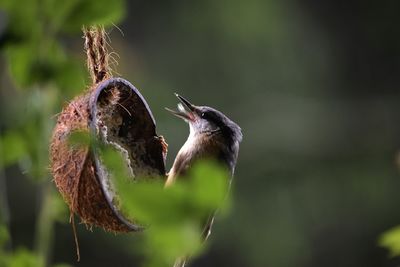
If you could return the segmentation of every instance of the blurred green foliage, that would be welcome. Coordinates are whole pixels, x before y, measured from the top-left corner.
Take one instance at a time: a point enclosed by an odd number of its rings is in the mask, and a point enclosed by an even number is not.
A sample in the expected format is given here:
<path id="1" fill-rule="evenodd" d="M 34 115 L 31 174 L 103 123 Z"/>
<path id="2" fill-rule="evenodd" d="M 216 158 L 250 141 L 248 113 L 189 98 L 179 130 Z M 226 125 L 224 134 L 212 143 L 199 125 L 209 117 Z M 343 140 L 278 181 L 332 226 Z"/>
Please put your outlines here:
<path id="1" fill-rule="evenodd" d="M 130 178 L 126 163 L 120 152 L 111 146 L 100 143 L 92 136 L 84 132 L 75 132 L 70 135 L 69 140 L 71 146 L 89 146 L 100 155 L 101 160 L 110 174 L 117 198 L 117 205 L 123 214 L 146 228 L 143 235 L 144 241 L 139 250 L 146 255 L 144 266 L 158 267 L 163 266 L 172 266 L 177 258 L 188 255 L 195 256 L 205 250 L 203 237 L 206 221 L 218 210 L 218 215 L 224 215 L 230 205 L 229 184 L 230 178 L 227 170 L 215 162 L 211 161 L 201 161 L 193 166 L 185 179 L 177 179 L 176 183 L 166 188 L 163 180 L 146 179 L 146 177 L 135 177 L 135 182 Z"/>
<path id="2" fill-rule="evenodd" d="M 18 247 L 11 251 L 7 246 L 11 238 L 5 225 L 0 224 L 0 267 L 40 267 L 51 266 L 46 261 L 46 259 L 36 251 L 32 251 L 22 247 Z M 48 204 L 40 211 L 46 213 L 46 216 L 42 216 L 40 217 L 47 221 L 41 223 L 42 228 L 51 227 L 40 234 L 44 235 L 49 234 L 48 230 L 52 229 L 51 223 L 58 218 L 60 222 L 64 223 L 68 221 L 68 210 L 60 197 L 53 190 L 46 200 Z M 54 267 L 65 267 L 71 265 L 63 264 L 51 265 Z M 38 238 L 43 238 L 42 236 Z"/>
<path id="3" fill-rule="evenodd" d="M 14 132 L 10 131 L 8 132 L 2 136 L 0 146 L 1 151 L 3 152 L 2 155 L 0 163 L 0 167 L 3 168 L 3 167 L 14 163 L 18 161 L 26 152 L 26 145 L 24 140 L 18 132 Z M 9 153 L 4 153 L 3 151 L 7 151 Z"/>
<path id="4" fill-rule="evenodd" d="M 0 138 L 0 148 L 1 152 L 0 167 L 3 168 L 19 162 L 28 174 L 45 184 L 49 178 L 45 167 L 48 165 L 47 144 L 52 126 L 50 118 L 60 106 L 60 99 L 67 98 L 84 89 L 84 80 L 83 62 L 70 56 L 68 51 L 62 46 L 60 39 L 69 34 L 75 34 L 80 32 L 82 25 L 101 24 L 107 26 L 118 22 L 124 14 L 124 4 L 123 0 L 115 1 L 63 1 L 48 0 L 44 2 L 30 1 L 22 6 L 14 1 L 2 1 L 0 6 L 6 13 L 8 17 L 6 32 L 7 40 L 2 46 L 8 65 L 9 72 L 15 85 L 23 90 L 24 97 L 19 105 L 29 108 L 24 117 L 2 134 Z M 201 252 L 201 236 L 204 220 L 227 200 L 228 182 L 227 174 L 213 163 L 207 163 L 197 166 L 192 173 L 192 179 L 185 183 L 178 183 L 165 190 L 161 182 L 150 184 L 146 183 L 126 184 L 126 175 L 121 157 L 113 150 L 103 149 L 104 162 L 115 174 L 119 196 L 123 210 L 129 215 L 149 227 L 144 236 L 145 240 L 142 250 L 148 257 L 146 262 L 152 266 L 168 266 L 178 257 L 185 255 L 194 255 Z M 67 208 L 58 195 L 47 186 L 45 190 L 42 207 L 38 215 L 36 230 L 37 251 L 22 249 L 9 252 L 2 251 L 2 265 L 9 267 L 36 267 L 47 266 L 47 259 L 51 250 L 53 222 L 57 220 L 67 222 Z M 86 143 L 88 139 L 79 134 L 71 136 L 72 143 Z M 3 227 L 0 236 L 3 245 L 7 240 L 7 229 Z"/>
<path id="5" fill-rule="evenodd" d="M 147 227 L 144 234 L 144 243 L 141 249 L 147 255 L 145 266 L 172 266 L 175 259 L 187 255 L 195 256 L 204 249 L 202 237 L 203 231 L 208 218 L 218 209 L 223 212 L 229 202 L 228 188 L 229 184 L 229 176 L 226 170 L 214 162 L 204 161 L 196 164 L 189 173 L 187 179 L 178 180 L 174 185 L 164 188 L 164 181 L 155 181 L 151 178 L 149 183 L 144 179 L 138 179 L 143 182 L 133 183 L 129 182 L 123 158 L 115 149 L 102 149 L 101 157 L 107 168 L 113 174 L 119 205 L 128 218 L 133 218 L 141 224 Z"/>
<path id="6" fill-rule="evenodd" d="M 14 163 L 21 159 L 27 159 L 31 161 L 24 165 L 34 168 L 32 175 L 36 177 L 44 176 L 47 164 L 47 142 L 53 123 L 49 118 L 58 111 L 63 100 L 70 99 L 78 92 L 84 90 L 86 74 L 82 57 L 72 57 L 72 51 L 68 51 L 61 45 L 61 39 L 73 34 L 81 34 L 82 25 L 90 25 L 94 23 L 100 23 L 106 27 L 119 22 L 124 14 L 124 0 L 115 1 L 111 4 L 106 1 L 78 0 L 61 2 L 52 0 L 40 1 L 35 0 L 27 1 L 22 4 L 16 1 L 1 0 L 0 7 L 7 17 L 7 23 L 1 48 L 6 57 L 8 69 L 13 81 L 17 87 L 28 91 L 19 100 L 18 107 L 28 107 L 27 114 L 17 114 L 24 116 L 20 119 L 13 118 L 9 123 L 14 125 L 1 138 L 2 149 L 9 153 L 2 153 L 5 159 L 0 158 L 0 166 Z"/>
<path id="7" fill-rule="evenodd" d="M 86 74 L 82 57 L 75 56 L 72 49 L 67 49 L 62 41 L 67 39 L 71 36 L 80 36 L 82 25 L 88 25 L 100 23 L 106 27 L 118 22 L 123 18 L 125 11 L 125 1 L 117 0 L 112 2 L 95 0 L 75 0 L 71 1 L 39 0 L 20 1 L 8 0 L 0 0 L 0 13 L 6 18 L 2 20 L 7 24 L 1 30 L 0 51 L 4 56 L 6 68 L 15 87 L 20 89 L 12 101 L 7 102 L 10 112 L 0 124 L 0 178 L 3 185 L 0 189 L 1 198 L 0 203 L 0 238 L 1 244 L 0 266 L 15 267 L 34 267 L 49 266 L 55 219 L 64 222 L 68 222 L 67 209 L 60 196 L 55 191 L 48 173 L 48 144 L 52 127 L 54 123 L 53 117 L 60 109 L 65 100 L 72 98 L 76 93 L 85 89 Z M 42 190 L 40 209 L 36 215 L 34 250 L 19 248 L 13 248 L 4 244 L 11 244 L 11 240 L 5 227 L 8 223 L 7 219 L 8 209 L 6 195 L 7 189 L 3 180 L 5 168 L 17 164 L 27 176 L 38 182 Z"/>
<path id="8" fill-rule="evenodd" d="M 23 5 L 15 1 L 1 0 L 0 7 L 7 13 L 7 27 L 6 31 L 7 41 L 2 44 L 9 65 L 9 69 L 15 83 L 21 88 L 29 88 L 34 85 L 40 84 L 42 86 L 47 83 L 55 84 L 58 89 L 76 92 L 84 87 L 84 79 L 85 75 L 82 62 L 69 56 L 58 40 L 66 33 L 74 34 L 79 33 L 83 25 L 101 24 L 107 27 L 120 21 L 124 15 L 124 0 L 117 0 L 112 2 L 106 1 L 83 0 L 63 1 L 50 0 L 42 1 L 36 0 L 24 1 Z"/>
<path id="9" fill-rule="evenodd" d="M 9 240 L 9 235 L 8 231 L 4 225 L 0 225 L 0 267 L 40 267 L 44 266 L 43 262 L 40 262 L 40 258 L 34 253 L 23 248 L 17 249 L 16 251 L 12 252 L 5 251 L 4 248 Z"/>
<path id="10" fill-rule="evenodd" d="M 383 233 L 379 240 L 379 244 L 384 247 L 388 249 L 391 257 L 400 256 L 400 226 L 397 226 Z"/>
<path id="11" fill-rule="evenodd" d="M 122 12 L 128 15 L 120 26 L 125 36 L 115 30 L 111 33 L 112 45 L 120 56 L 118 71 L 140 89 L 148 102 L 157 121 L 158 132 L 163 134 L 169 145 L 168 160 L 170 166 L 177 151 L 187 137 L 187 125 L 178 120 L 171 119 L 162 107 L 175 105 L 174 91 L 184 95 L 196 104 L 207 104 L 222 111 L 242 126 L 246 139 L 242 144 L 232 192 L 235 196 L 235 205 L 228 218 L 215 224 L 208 252 L 192 262 L 192 266 L 312 267 L 363 266 L 399 267 L 400 257 L 388 258 L 388 250 L 379 246 L 381 234 L 399 224 L 400 178 L 394 159 L 400 147 L 399 101 L 399 54 L 400 40 L 398 32 L 400 1 L 334 1 L 253 0 L 243 1 L 209 0 L 202 1 L 158 0 L 152 1 L 127 1 Z M 81 34 L 78 25 L 74 30 L 66 29 L 60 19 L 56 38 L 58 44 L 47 43 L 54 53 L 66 54 L 82 72 L 72 80 L 61 72 L 62 82 L 51 81 L 14 90 L 19 81 L 10 80 L 10 67 L 6 53 L 7 44 L 18 44 L 18 38 L 8 30 L 22 24 L 27 37 L 36 34 L 36 23 L 48 15 L 40 14 L 26 22 L 23 14 L 11 24 L 9 12 L 2 8 L 0 12 L 0 39 L 2 55 L 0 59 L 0 135 L 18 133 L 24 141 L 23 146 L 34 146 L 25 132 L 38 136 L 47 131 L 45 125 L 28 127 L 34 130 L 24 131 L 25 125 L 41 122 L 57 113 L 62 105 L 85 87 L 85 78 Z M 32 179 L 34 162 L 32 153 L 23 153 L 17 166 L 13 163 L 0 171 L 0 182 L 6 180 L 10 211 L 8 216 L 13 250 L 20 246 L 36 251 L 34 226 L 44 193 L 41 183 L 51 178 Z M 101 230 L 86 231 L 83 227 L 78 227 L 82 258 L 81 266 L 131 266 L 143 259 L 131 253 L 142 247 L 144 235 L 118 235 L 112 238 Z M 51 263 L 64 261 L 76 266 L 73 238 L 69 225 L 56 224 Z M 14 4 L 26 13 L 41 12 L 42 8 L 32 7 L 28 1 L 0 0 L 2 6 Z M 76 6 L 77 1 L 63 1 L 55 4 Z M 53 94 L 54 102 L 47 106 L 45 99 Z M 4 195 L 4 186 L 0 183 L 0 202 Z M 42 7 L 48 1 L 31 1 Z M 40 113 L 40 105 L 52 111 Z M 46 155 L 40 165 L 47 166 Z M 59 89 L 63 83 L 71 89 Z M 47 133 L 39 139 L 47 142 Z M 11 157 L 2 150 L 0 156 Z"/>

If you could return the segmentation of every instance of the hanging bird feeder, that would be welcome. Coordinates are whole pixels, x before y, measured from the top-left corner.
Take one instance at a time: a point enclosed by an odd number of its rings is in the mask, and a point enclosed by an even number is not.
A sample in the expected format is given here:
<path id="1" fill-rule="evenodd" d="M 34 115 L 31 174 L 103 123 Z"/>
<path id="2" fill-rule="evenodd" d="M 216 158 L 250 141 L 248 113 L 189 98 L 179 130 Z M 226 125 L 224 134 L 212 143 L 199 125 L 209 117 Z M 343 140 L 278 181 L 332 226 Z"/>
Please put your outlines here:
<path id="1" fill-rule="evenodd" d="M 134 219 L 126 216 L 119 207 L 110 173 L 101 161 L 100 156 L 95 150 L 91 149 L 89 144 L 82 146 L 73 146 L 69 141 L 70 136 L 75 132 L 85 132 L 96 138 L 96 142 L 112 146 L 120 153 L 130 171 L 132 182 L 138 177 L 158 178 L 165 179 L 165 162 L 167 150 L 167 146 L 162 136 L 157 136 L 155 122 L 149 107 L 144 98 L 136 88 L 125 79 L 112 77 L 108 65 L 108 56 L 106 46 L 104 29 L 99 27 L 93 27 L 88 30 L 84 28 L 87 60 L 93 83 L 90 89 L 73 99 L 62 111 L 59 115 L 54 129 L 50 147 L 51 168 L 55 183 L 70 209 L 71 213 L 79 215 L 83 222 L 90 226 L 95 225 L 114 232 L 122 232 L 137 231 L 143 228 Z"/>

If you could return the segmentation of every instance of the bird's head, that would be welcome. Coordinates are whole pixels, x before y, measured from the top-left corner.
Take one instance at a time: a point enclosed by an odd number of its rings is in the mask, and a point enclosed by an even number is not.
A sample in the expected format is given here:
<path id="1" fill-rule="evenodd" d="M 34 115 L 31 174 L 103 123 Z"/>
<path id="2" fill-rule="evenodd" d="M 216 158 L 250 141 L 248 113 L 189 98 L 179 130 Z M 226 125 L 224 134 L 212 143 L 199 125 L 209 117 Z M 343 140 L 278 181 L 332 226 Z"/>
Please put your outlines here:
<path id="1" fill-rule="evenodd" d="M 175 94 L 181 103 L 178 104 L 178 110 L 173 110 L 166 108 L 169 111 L 176 116 L 186 121 L 189 125 L 191 134 L 211 134 L 220 133 L 230 141 L 236 142 L 234 141 L 240 142 L 242 138 L 241 128 L 221 112 L 213 108 L 205 106 L 195 106 L 182 96 Z"/>

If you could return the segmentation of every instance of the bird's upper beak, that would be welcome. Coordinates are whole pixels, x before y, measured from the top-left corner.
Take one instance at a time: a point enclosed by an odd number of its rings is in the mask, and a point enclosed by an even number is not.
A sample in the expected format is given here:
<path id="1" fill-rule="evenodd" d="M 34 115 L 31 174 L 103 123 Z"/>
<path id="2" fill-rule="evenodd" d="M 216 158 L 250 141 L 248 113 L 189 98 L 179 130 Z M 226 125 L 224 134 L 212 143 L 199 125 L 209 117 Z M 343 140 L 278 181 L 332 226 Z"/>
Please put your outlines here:
<path id="1" fill-rule="evenodd" d="M 189 121 L 194 121 L 196 117 L 196 106 L 195 106 L 188 101 L 188 100 L 181 96 L 175 93 L 176 97 L 182 102 L 177 105 L 178 109 L 179 110 L 173 110 L 168 108 L 164 108 L 176 116 Z"/>

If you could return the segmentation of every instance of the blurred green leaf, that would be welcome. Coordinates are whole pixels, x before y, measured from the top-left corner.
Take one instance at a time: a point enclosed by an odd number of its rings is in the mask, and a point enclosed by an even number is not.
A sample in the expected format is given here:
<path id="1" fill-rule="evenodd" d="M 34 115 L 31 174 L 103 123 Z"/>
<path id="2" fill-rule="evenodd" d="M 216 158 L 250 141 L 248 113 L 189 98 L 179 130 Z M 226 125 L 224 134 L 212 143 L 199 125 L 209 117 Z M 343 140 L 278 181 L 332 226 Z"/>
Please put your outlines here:
<path id="1" fill-rule="evenodd" d="M 19 133 L 15 131 L 9 131 L 0 137 L 0 168 L 15 163 L 23 157 L 26 153 L 26 145 L 24 137 Z"/>
<path id="2" fill-rule="evenodd" d="M 1 5 L 9 17 L 5 50 L 9 66 L 9 70 L 15 84 L 20 88 L 26 88 L 36 84 L 41 84 L 53 82 L 62 89 L 76 92 L 84 88 L 85 75 L 84 64 L 77 62 L 72 58 L 67 56 L 57 39 L 60 28 L 66 28 L 70 31 L 80 32 L 82 25 L 100 24 L 109 25 L 116 23 L 121 19 L 124 11 L 124 0 L 117 0 L 111 4 L 106 1 L 74 0 L 61 2 L 53 0 L 47 0 L 39 4 L 35 1 L 28 1 L 22 5 L 15 1 L 5 2 Z M 40 12 L 36 9 L 41 6 Z"/>
<path id="3" fill-rule="evenodd" d="M 191 178 L 193 181 L 191 184 L 191 192 L 193 196 L 193 200 L 197 203 L 205 208 L 213 208 L 217 207 L 223 203 L 224 199 L 227 195 L 229 184 L 229 180 L 228 175 L 226 170 L 222 168 L 213 161 L 205 161 L 194 166 L 191 172 Z"/>
<path id="4" fill-rule="evenodd" d="M 10 73 L 14 81 L 19 88 L 26 88 L 35 84 L 55 83 L 62 90 L 76 92 L 84 88 L 84 71 L 83 64 L 80 64 L 72 58 L 67 57 L 62 47 L 55 40 L 48 40 L 47 42 L 43 42 L 40 44 L 33 41 L 27 42 L 20 44 L 7 47 L 6 54 L 9 64 Z"/>
<path id="5" fill-rule="evenodd" d="M 2 28 L 2 38 L 0 47 L 4 53 L 7 68 L 14 86 L 27 90 L 19 93 L 23 96 L 14 101 L 16 108 L 15 116 L 20 117 L 18 121 L 12 120 L 7 126 L 7 130 L 0 138 L 0 168 L 18 161 L 21 169 L 32 177 L 49 178 L 47 173 L 48 159 L 48 143 L 53 122 L 50 118 L 54 113 L 58 112 L 60 102 L 85 89 L 85 82 L 86 74 L 83 61 L 75 60 L 72 54 L 67 54 L 60 42 L 62 31 L 80 33 L 82 25 L 101 24 L 106 26 L 119 21 L 124 13 L 124 0 L 109 1 L 79 0 L 62 1 L 54 0 L 30 0 L 26 1 L 0 0 L 1 13 L 7 18 L 1 20 L 7 24 Z M 49 205 L 43 205 L 37 223 L 36 252 L 32 252 L 22 248 L 15 251 L 4 251 L 0 248 L 0 267 L 37 267 L 48 266 L 45 259 L 50 258 L 49 251 L 45 248 L 50 246 L 51 233 L 53 229 L 54 220 L 67 221 L 68 211 L 67 207 L 59 195 L 49 191 L 43 201 Z M 0 246 L 4 244 L 8 238 L 8 234 L 5 228 L 0 227 Z M 61 264 L 57 267 L 65 267 L 70 265 Z"/>
<path id="6" fill-rule="evenodd" d="M 42 121 L 41 115 L 40 113 L 35 116 L 31 116 L 29 121 L 26 122 L 21 134 L 25 140 L 30 140 L 30 142 L 26 142 L 26 146 L 25 150 L 28 156 L 25 160 L 21 162 L 21 166 L 24 172 L 35 178 L 46 178 L 46 175 L 48 172 L 47 166 L 49 166 L 47 153 L 48 149 L 47 149 L 50 131 L 51 130 L 44 126 L 48 126 Z M 45 101 L 42 106 L 43 112 L 45 109 Z"/>
<path id="7" fill-rule="evenodd" d="M 52 215 L 55 220 L 61 223 L 65 223 L 69 221 L 69 210 L 61 195 L 57 192 L 54 190 L 52 190 L 51 196 L 52 210 L 53 214 Z"/>
<path id="8" fill-rule="evenodd" d="M 161 226 L 152 226 L 147 230 L 145 244 L 141 250 L 148 256 L 147 259 L 146 265 L 155 266 L 169 266 L 179 257 L 186 255 L 190 255 L 194 256 L 198 254 L 202 251 L 202 244 L 200 228 L 198 224 L 186 222 L 181 224 Z"/>
<path id="9" fill-rule="evenodd" d="M 24 1 L 22 5 L 21 2 L 10 0 L 2 0 L 0 3 L 0 7 L 5 10 L 9 21 L 7 25 L 7 33 L 11 42 L 20 43 L 24 42 L 27 40 L 31 40 L 39 37 L 41 29 L 41 21 L 42 20 L 38 19 L 39 14 L 38 10 L 42 6 L 38 4 L 38 0 L 34 0 Z"/>
<path id="10" fill-rule="evenodd" d="M 4 225 L 0 225 L 0 251 L 1 249 L 4 245 L 5 244 L 8 242 L 9 238 L 9 234 L 7 229 Z"/>
<path id="11" fill-rule="evenodd" d="M 42 4 L 43 9 L 42 11 L 45 18 L 47 18 L 47 25 L 53 32 L 57 32 L 63 24 L 65 24 L 68 17 L 77 5 L 81 2 L 86 0 L 71 0 L 67 1 L 49 0 L 44 0 Z M 76 33 L 77 32 L 81 29 L 77 29 Z"/>
<path id="12" fill-rule="evenodd" d="M 57 92 L 51 88 L 43 88 L 35 90 L 31 90 L 27 92 L 19 92 L 25 96 L 16 99 L 16 106 L 14 111 L 9 113 L 15 115 L 9 122 L 9 128 L 0 138 L 0 166 L 4 166 L 18 162 L 21 169 L 31 177 L 39 178 L 37 177 L 45 178 L 48 171 L 48 141 L 50 137 L 51 129 L 53 121 L 50 118 L 56 102 Z"/>
<path id="13" fill-rule="evenodd" d="M 68 140 L 69 144 L 73 146 L 79 146 L 77 147 L 83 146 L 87 146 L 91 145 L 92 139 L 89 133 L 88 132 L 80 131 L 74 131 L 69 135 Z"/>
<path id="14" fill-rule="evenodd" d="M 115 0 L 111 2 L 107 0 L 87 0 L 77 2 L 65 20 L 65 22 L 62 27 L 62 29 L 68 32 L 75 32 L 80 30 L 83 25 L 87 25 L 100 24 L 106 26 L 110 26 L 117 23 L 121 21 L 125 13 L 125 2 L 122 0 Z"/>
<path id="15" fill-rule="evenodd" d="M 398 256 L 400 255 L 400 226 L 397 226 L 387 231 L 382 234 L 379 240 L 379 244 L 389 250 L 390 255 L 391 257 Z"/>
<path id="16" fill-rule="evenodd" d="M 145 235 L 146 245 L 142 248 L 148 256 L 157 253 L 157 257 L 148 257 L 147 265 L 154 266 L 163 266 L 169 264 L 182 255 L 195 255 L 202 250 L 202 238 L 201 234 L 205 223 L 209 215 L 219 208 L 224 207 L 223 202 L 227 201 L 226 197 L 228 190 L 229 184 L 227 171 L 214 162 L 200 162 L 194 166 L 186 179 L 178 180 L 174 185 L 164 188 L 163 181 L 141 179 L 137 182 L 128 181 L 127 168 L 119 152 L 109 147 L 102 147 L 100 151 L 102 160 L 112 175 L 119 201 L 119 205 L 125 215 L 149 227 Z"/>
<path id="17" fill-rule="evenodd" d="M 85 76 L 86 72 L 83 61 L 81 62 L 72 58 L 66 60 L 61 64 L 59 65 L 54 77 L 55 84 L 62 90 L 63 95 L 65 95 L 67 99 L 72 97 L 76 95 L 80 92 L 85 89 Z"/>
<path id="18" fill-rule="evenodd" d="M 33 43 L 29 43 L 29 42 L 11 46 L 9 46 L 6 51 L 6 54 L 9 65 L 9 70 L 12 77 L 17 86 L 22 88 L 31 85 L 36 80 L 34 74 L 33 67 L 34 67 L 37 54 L 37 48 Z"/>
<path id="19" fill-rule="evenodd" d="M 23 248 L 20 248 L 11 256 L 9 258 L 7 267 L 42 267 L 44 263 L 42 263 L 37 255 Z"/>

